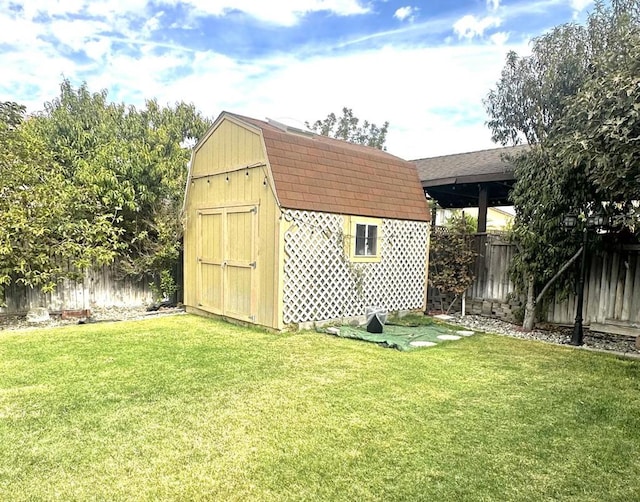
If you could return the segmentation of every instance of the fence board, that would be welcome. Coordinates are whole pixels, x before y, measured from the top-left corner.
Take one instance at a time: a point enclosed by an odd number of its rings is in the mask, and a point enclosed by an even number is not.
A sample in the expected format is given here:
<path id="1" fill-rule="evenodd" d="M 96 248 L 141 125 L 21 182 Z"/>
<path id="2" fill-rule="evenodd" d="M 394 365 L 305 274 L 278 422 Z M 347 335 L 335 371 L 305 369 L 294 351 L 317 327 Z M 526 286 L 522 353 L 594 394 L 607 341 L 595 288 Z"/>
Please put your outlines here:
<path id="1" fill-rule="evenodd" d="M 632 299 L 631 302 L 630 315 L 629 320 L 633 320 L 634 313 L 636 318 L 640 317 L 640 294 L 637 292 L 640 292 L 640 254 L 636 254 L 634 279 L 633 288 L 631 294 Z"/>
<path id="2" fill-rule="evenodd" d="M 583 317 L 585 324 L 596 323 L 600 324 L 617 323 L 636 325 L 640 323 L 640 249 L 636 246 L 614 251 L 602 251 L 588 257 L 585 281 Z M 477 234 L 475 248 L 479 252 L 474 267 L 475 280 L 467 294 L 468 311 L 479 311 L 479 305 L 495 309 L 496 304 L 504 306 L 514 303 L 509 301 L 515 294 L 515 288 L 509 277 L 509 265 L 516 252 L 516 247 L 510 244 L 499 234 Z M 545 321 L 560 324 L 572 324 L 575 318 L 576 298 L 572 293 L 564 298 L 556 297 L 546 301 Z M 434 296 L 435 291 L 430 290 L 430 297 Z"/>
<path id="3" fill-rule="evenodd" d="M 39 290 L 12 283 L 5 291 L 5 297 L 6 307 L 0 307 L 0 314 L 23 314 L 35 307 L 45 307 L 52 311 L 91 309 L 97 307 L 133 307 L 146 305 L 151 303 L 153 299 L 153 294 L 150 287 L 151 279 L 147 277 L 139 278 L 134 277 L 120 278 L 115 266 L 103 266 L 86 271 L 82 280 L 77 281 L 67 280 L 61 281 L 53 293 L 43 293 Z"/>

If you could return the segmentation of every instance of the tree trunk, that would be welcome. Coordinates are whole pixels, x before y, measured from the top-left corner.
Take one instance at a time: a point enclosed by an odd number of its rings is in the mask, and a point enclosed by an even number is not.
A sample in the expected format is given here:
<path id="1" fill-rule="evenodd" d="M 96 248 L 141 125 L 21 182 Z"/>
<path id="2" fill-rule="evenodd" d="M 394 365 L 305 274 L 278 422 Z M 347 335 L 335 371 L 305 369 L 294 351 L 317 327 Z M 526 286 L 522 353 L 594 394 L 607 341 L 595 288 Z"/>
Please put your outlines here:
<path id="1" fill-rule="evenodd" d="M 451 309 L 456 301 L 458 297 L 457 293 L 449 306 L 446 311 L 446 315 L 448 315 Z"/>
<path id="2" fill-rule="evenodd" d="M 532 274 L 528 280 L 527 297 L 525 309 L 525 313 L 523 323 L 523 330 L 529 331 L 533 329 L 535 320 L 535 301 L 534 282 L 534 278 Z"/>
<path id="3" fill-rule="evenodd" d="M 535 300 L 535 304 L 537 304 L 541 301 L 543 297 L 546 292 L 550 287 L 573 263 L 581 254 L 581 253 L 585 252 L 584 246 L 582 246 L 561 268 L 548 282 L 542 289 L 538 295 Z"/>
<path id="4" fill-rule="evenodd" d="M 583 252 L 586 252 L 583 245 L 560 269 L 547 283 L 536 297 L 534 291 L 534 279 L 532 275 L 528 279 L 527 297 L 525 309 L 525 313 L 523 323 L 523 329 L 528 331 L 533 329 L 535 321 L 535 306 L 540 302 L 547 291 L 554 282 L 570 267 Z"/>

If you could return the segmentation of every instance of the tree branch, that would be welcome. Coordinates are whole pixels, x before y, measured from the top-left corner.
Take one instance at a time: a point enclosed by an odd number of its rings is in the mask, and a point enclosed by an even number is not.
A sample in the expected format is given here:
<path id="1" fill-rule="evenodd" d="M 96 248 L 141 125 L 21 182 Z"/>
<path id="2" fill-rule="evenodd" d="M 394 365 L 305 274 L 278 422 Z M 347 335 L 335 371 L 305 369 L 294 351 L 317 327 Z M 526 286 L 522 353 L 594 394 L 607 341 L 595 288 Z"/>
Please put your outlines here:
<path id="1" fill-rule="evenodd" d="M 574 254 L 546 284 L 536 298 L 535 303 L 538 304 L 541 300 L 551 285 L 572 265 L 581 254 L 584 250 L 584 245 Z"/>

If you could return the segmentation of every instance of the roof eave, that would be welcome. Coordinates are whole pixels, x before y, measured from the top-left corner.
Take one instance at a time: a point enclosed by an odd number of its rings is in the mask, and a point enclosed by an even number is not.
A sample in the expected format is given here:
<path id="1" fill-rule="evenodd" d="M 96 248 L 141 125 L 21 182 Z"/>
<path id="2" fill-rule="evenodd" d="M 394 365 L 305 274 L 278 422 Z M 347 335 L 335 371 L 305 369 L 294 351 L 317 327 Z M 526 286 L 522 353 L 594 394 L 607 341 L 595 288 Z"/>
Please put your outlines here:
<path id="1" fill-rule="evenodd" d="M 454 185 L 474 183 L 499 182 L 502 181 L 515 181 L 515 176 L 512 170 L 507 172 L 476 175 L 471 175 L 461 176 L 431 180 L 424 180 L 421 182 L 423 187 L 433 187 L 447 185 Z"/>

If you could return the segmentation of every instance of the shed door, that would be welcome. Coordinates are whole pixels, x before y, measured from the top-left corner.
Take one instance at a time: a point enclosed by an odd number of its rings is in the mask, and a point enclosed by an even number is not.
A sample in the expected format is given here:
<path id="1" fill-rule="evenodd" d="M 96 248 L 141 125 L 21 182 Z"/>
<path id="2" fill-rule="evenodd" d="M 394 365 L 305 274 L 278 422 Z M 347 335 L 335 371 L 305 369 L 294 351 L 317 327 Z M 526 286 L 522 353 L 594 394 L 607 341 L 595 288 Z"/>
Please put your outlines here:
<path id="1" fill-rule="evenodd" d="M 257 205 L 249 206 L 233 206 L 209 209 L 199 211 L 199 231 L 201 247 L 198 254 L 198 262 L 199 268 L 197 289 L 199 297 L 198 302 L 200 307 L 218 314 L 251 321 L 255 320 L 256 259 L 255 252 L 257 238 Z"/>

